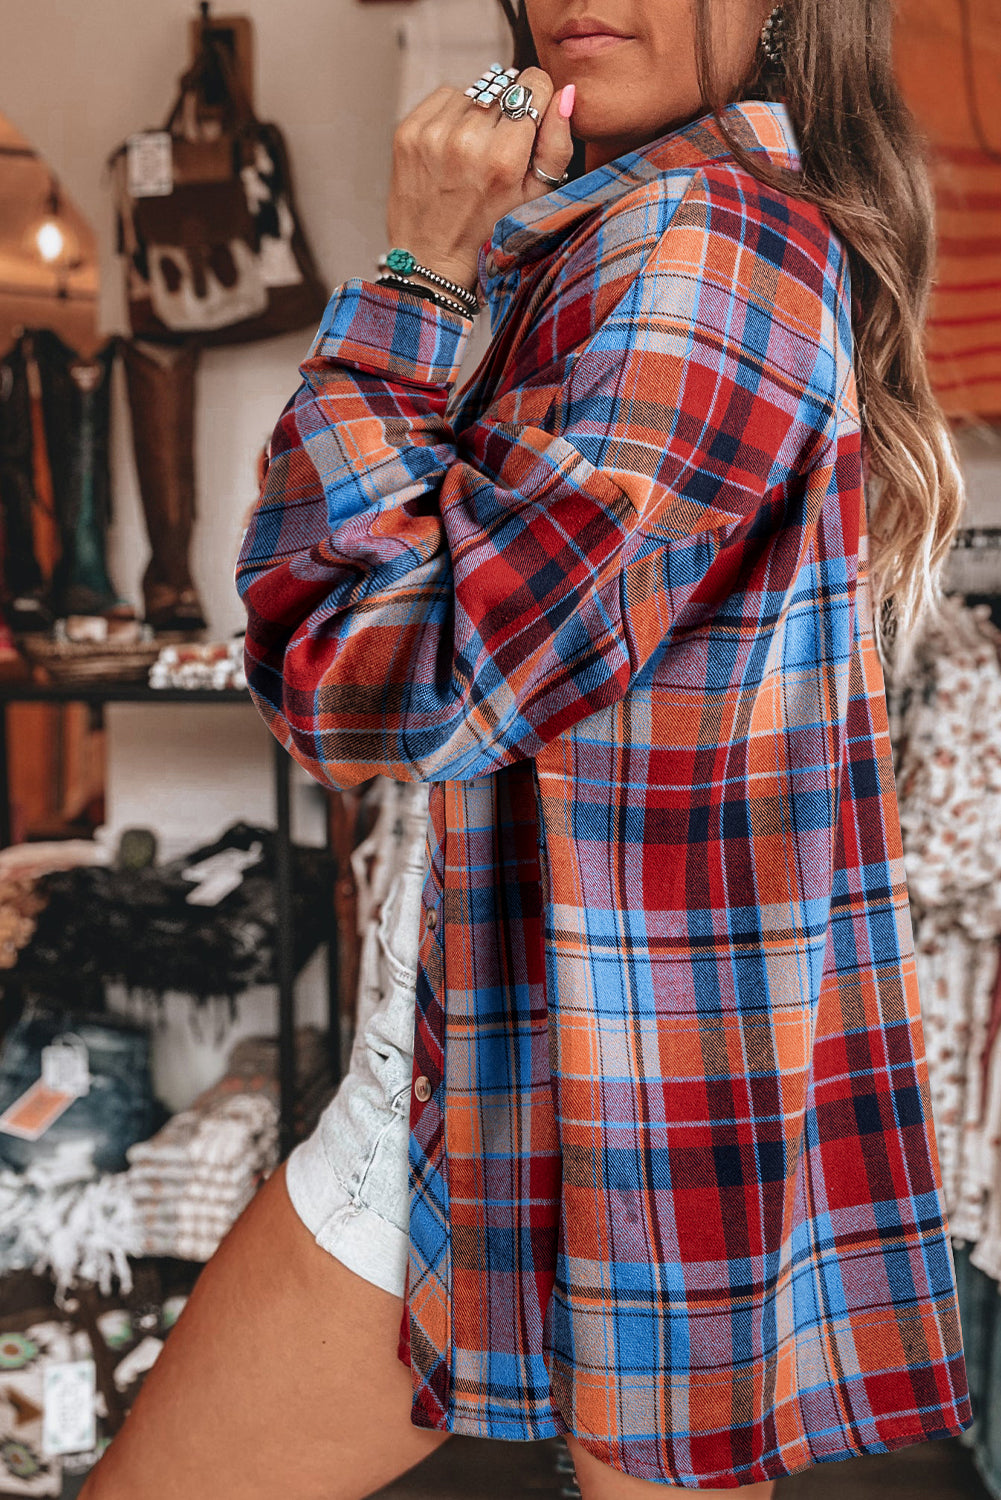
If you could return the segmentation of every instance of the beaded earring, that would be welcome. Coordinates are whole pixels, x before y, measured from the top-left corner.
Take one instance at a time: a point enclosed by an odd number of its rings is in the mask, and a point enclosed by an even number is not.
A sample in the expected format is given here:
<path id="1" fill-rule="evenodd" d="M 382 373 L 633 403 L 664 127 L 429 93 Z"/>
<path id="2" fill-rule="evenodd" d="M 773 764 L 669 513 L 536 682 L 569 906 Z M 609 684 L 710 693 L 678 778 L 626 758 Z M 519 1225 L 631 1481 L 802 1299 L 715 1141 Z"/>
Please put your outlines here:
<path id="1" fill-rule="evenodd" d="M 760 43 L 763 52 L 769 64 L 774 68 L 780 67 L 784 59 L 785 47 L 785 13 L 783 5 L 777 5 L 771 12 L 764 24 L 761 34 Z"/>

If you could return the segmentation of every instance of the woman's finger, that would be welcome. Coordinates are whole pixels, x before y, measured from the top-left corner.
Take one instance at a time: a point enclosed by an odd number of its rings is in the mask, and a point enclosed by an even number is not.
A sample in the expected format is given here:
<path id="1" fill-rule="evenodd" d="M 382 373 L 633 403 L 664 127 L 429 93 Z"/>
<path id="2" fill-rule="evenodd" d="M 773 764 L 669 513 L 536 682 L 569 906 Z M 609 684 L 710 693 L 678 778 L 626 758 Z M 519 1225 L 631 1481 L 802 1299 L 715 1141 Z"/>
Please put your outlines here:
<path id="1" fill-rule="evenodd" d="M 573 143 L 570 126 L 575 88 L 571 83 L 554 95 L 539 125 L 531 161 L 525 178 L 524 191 L 526 200 L 540 197 L 553 190 L 568 168 L 573 154 Z M 536 175 L 533 167 L 546 174 L 554 182 L 545 182 Z"/>

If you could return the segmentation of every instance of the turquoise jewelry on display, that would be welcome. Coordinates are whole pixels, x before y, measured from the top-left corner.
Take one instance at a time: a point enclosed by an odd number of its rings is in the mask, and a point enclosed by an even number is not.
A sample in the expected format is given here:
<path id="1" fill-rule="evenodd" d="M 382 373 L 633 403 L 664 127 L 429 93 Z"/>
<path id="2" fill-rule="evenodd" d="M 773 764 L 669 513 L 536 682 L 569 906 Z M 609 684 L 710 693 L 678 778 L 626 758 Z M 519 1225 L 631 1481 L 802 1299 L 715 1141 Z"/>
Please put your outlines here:
<path id="1" fill-rule="evenodd" d="M 483 108 L 490 108 L 503 92 L 513 83 L 519 73 L 515 68 L 506 69 L 494 61 L 471 86 L 464 91 L 466 96 Z"/>
<path id="2" fill-rule="evenodd" d="M 469 310 L 469 316 L 475 316 L 479 310 L 479 304 L 475 292 L 418 263 L 412 253 L 403 248 L 395 247 L 379 259 L 378 264 L 379 271 L 389 271 L 397 278 L 405 280 L 416 273 L 441 288 Z"/>

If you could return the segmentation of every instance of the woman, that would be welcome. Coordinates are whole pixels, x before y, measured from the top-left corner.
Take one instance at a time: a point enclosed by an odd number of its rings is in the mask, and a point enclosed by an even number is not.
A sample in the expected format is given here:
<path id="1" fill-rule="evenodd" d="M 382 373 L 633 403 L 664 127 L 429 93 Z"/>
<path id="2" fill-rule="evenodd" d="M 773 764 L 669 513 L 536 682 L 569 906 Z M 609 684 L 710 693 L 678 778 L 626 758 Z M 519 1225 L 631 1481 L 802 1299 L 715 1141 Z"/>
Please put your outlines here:
<path id="1" fill-rule="evenodd" d="M 413 1091 L 385 1098 L 409 1110 L 408 1283 L 391 1292 L 337 1241 L 314 1237 L 323 1130 L 295 1189 L 277 1172 L 212 1261 L 131 1416 L 84 1495 L 362 1497 L 456 1431 L 516 1439 L 566 1432 L 585 1500 L 680 1488 L 770 1495 L 774 1478 L 819 1463 L 961 1432 L 971 1417 L 925 1066 L 876 631 L 885 601 L 905 628 L 932 598 L 960 501 L 949 441 L 928 386 L 919 343 L 931 252 L 928 191 L 890 71 L 889 0 L 789 0 L 777 13 L 752 0 L 595 0 L 594 15 L 563 0 L 528 0 L 522 92 L 435 90 L 397 130 L 389 220 L 394 279 L 339 286 L 271 441 L 270 465 L 237 569 L 249 616 L 247 666 L 254 697 L 275 733 L 319 781 L 349 787 L 377 773 L 430 786 L 422 917 L 395 931 L 416 971 Z M 454 393 L 477 284 L 489 305 L 493 343 L 468 387 Z M 584 176 L 556 189 L 571 156 L 570 120 L 586 151 Z M 865 510 L 857 381 L 874 484 Z M 394 1191 L 408 1195 L 401 1147 Z"/>

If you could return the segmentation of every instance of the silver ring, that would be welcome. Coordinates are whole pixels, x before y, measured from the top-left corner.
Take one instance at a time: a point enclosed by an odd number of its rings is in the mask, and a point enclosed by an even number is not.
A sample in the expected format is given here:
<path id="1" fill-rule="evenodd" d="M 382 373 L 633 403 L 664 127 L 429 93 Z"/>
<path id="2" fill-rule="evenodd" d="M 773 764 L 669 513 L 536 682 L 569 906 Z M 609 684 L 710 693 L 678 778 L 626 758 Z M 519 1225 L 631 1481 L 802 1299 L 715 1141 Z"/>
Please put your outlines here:
<path id="1" fill-rule="evenodd" d="M 536 125 L 539 121 L 539 112 L 532 107 L 533 92 L 530 88 L 522 84 L 515 82 L 504 89 L 498 100 L 501 111 L 508 119 L 517 120 L 529 116 Z"/>
<path id="2" fill-rule="evenodd" d="M 546 173 L 532 163 L 530 168 L 533 174 L 542 182 L 554 188 L 562 187 L 569 179 L 569 171 L 565 172 L 562 177 L 556 178 Z"/>

